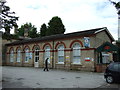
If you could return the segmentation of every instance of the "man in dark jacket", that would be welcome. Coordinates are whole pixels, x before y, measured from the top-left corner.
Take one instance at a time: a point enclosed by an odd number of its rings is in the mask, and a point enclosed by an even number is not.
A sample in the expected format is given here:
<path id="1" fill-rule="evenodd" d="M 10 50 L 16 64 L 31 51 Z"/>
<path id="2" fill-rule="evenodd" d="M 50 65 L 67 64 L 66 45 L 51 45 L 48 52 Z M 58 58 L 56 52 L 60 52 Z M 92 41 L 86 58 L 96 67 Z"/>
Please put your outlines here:
<path id="1" fill-rule="evenodd" d="M 45 61 L 45 65 L 44 72 L 45 70 L 49 71 L 48 68 L 48 59 L 49 59 L 48 57 Z"/>

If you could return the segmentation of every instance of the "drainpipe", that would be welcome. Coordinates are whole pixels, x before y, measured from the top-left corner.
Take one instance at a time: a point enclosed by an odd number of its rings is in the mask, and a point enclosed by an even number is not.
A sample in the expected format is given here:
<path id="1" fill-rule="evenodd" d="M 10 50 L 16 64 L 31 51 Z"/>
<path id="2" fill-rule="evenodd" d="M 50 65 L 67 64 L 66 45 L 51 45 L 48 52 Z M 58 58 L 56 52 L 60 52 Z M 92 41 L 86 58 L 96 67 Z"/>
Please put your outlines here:
<path id="1" fill-rule="evenodd" d="M 53 46 L 52 57 L 52 70 L 54 67 L 54 39 L 52 44 Z"/>
<path id="2" fill-rule="evenodd" d="M 120 41 L 120 13 L 118 13 L 118 41 Z M 117 11 L 120 12 L 120 9 Z"/>
<path id="3" fill-rule="evenodd" d="M 120 2 L 116 3 L 119 4 L 115 6 L 118 12 L 117 15 L 118 13 L 118 42 L 120 42 Z M 120 52 L 118 49 L 117 51 L 117 62 L 119 60 L 119 56 Z"/>
<path id="4" fill-rule="evenodd" d="M 22 53 L 22 65 L 23 67 L 24 57 L 24 49 L 23 51 L 24 47 L 24 43 L 22 46 L 22 51 L 21 49 Z"/>

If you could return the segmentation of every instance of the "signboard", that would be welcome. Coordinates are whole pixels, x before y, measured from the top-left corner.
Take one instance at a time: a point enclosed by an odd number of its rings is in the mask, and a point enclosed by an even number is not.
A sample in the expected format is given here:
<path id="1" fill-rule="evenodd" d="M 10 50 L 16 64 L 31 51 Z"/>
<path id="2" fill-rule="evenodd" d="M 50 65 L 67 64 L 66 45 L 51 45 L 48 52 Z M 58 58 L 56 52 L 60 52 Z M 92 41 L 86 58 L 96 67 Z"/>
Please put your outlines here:
<path id="1" fill-rule="evenodd" d="M 84 37 L 84 47 L 90 47 L 90 38 L 88 37 Z"/>
<path id="2" fill-rule="evenodd" d="M 108 49 L 112 48 L 109 46 L 105 46 L 104 49 L 108 50 Z"/>
<path id="3" fill-rule="evenodd" d="M 92 60 L 88 57 L 89 58 L 85 58 L 85 61 L 90 61 Z"/>

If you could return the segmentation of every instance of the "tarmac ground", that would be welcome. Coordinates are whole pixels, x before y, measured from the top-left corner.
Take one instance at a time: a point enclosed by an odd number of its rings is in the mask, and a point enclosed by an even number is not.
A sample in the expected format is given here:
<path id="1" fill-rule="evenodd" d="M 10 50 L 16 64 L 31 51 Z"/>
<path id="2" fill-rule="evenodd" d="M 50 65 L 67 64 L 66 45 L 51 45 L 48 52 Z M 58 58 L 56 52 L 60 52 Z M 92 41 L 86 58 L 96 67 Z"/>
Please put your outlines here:
<path id="1" fill-rule="evenodd" d="M 120 88 L 120 84 L 116 84 L 111 87 L 110 87 L 111 85 L 106 83 L 106 82 L 104 78 L 104 74 L 102 73 L 89 72 L 77 71 L 59 70 L 55 69 L 51 69 L 48 71 L 43 71 L 43 68 L 25 67 L 19 67 L 3 66 L 2 69 L 2 88 L 110 88 Z"/>

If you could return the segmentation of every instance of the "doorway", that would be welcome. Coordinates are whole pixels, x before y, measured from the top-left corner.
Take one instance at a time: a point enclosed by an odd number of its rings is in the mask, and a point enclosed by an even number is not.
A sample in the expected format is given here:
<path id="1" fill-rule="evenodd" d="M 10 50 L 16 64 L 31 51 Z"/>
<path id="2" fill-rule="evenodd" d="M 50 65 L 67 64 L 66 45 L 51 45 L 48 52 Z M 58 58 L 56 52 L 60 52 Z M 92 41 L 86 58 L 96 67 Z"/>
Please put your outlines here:
<path id="1" fill-rule="evenodd" d="M 40 49 L 36 48 L 34 54 L 34 67 L 39 67 L 39 50 Z"/>

